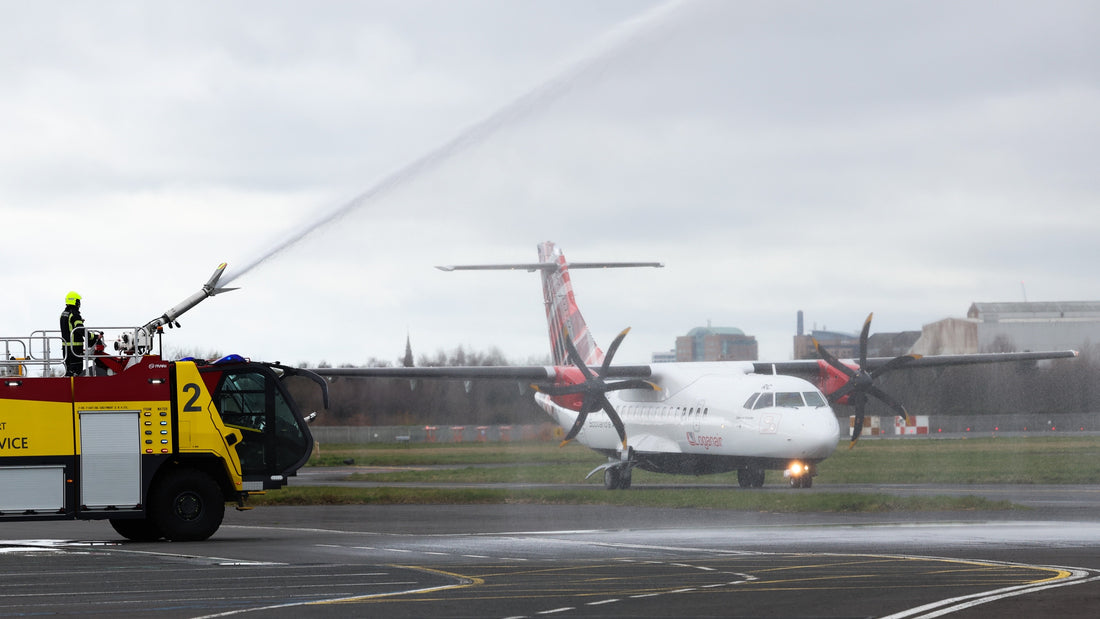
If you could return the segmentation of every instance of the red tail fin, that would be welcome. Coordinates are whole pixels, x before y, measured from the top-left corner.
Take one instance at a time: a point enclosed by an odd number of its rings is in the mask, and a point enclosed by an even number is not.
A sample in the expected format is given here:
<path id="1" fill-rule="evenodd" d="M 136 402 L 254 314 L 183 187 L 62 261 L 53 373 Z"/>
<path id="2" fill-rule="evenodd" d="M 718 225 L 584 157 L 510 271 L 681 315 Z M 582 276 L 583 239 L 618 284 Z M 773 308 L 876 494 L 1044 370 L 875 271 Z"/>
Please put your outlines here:
<path id="1" fill-rule="evenodd" d="M 554 264 L 554 268 L 541 268 L 542 285 L 554 365 L 571 365 L 564 340 L 566 333 L 571 337 L 574 345 L 586 365 L 597 366 L 603 362 L 604 353 L 597 345 L 576 303 L 569 273 L 569 265 L 561 251 L 552 241 L 539 244 L 539 262 L 543 264 Z"/>

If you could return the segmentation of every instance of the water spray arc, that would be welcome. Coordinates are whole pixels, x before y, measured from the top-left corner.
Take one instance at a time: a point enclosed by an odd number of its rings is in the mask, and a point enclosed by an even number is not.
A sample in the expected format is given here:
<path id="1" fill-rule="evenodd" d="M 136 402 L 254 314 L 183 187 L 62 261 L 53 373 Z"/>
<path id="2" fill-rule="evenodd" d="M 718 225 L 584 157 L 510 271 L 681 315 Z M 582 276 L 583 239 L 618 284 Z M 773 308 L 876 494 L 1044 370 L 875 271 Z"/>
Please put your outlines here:
<path id="1" fill-rule="evenodd" d="M 243 268 L 227 276 L 225 283 L 229 283 L 256 268 L 307 237 L 317 230 L 378 199 L 390 192 L 428 173 L 459 154 L 483 142 L 503 128 L 514 124 L 546 107 L 566 94 L 584 78 L 596 72 L 607 64 L 617 55 L 625 51 L 664 24 L 688 2 L 684 0 L 674 0 L 657 6 L 625 21 L 597 38 L 589 48 L 552 77 L 501 107 L 481 120 L 470 125 L 449 140 L 385 177 L 372 187 L 341 206 L 322 215 L 314 221 L 295 231 L 256 258 L 246 263 Z"/>

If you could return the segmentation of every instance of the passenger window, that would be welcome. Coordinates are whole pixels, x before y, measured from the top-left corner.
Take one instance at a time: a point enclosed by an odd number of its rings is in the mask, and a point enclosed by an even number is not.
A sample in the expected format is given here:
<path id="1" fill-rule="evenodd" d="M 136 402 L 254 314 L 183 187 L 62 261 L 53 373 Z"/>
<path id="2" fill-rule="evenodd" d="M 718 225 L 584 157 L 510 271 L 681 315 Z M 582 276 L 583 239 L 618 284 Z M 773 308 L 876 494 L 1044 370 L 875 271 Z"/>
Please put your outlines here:
<path id="1" fill-rule="evenodd" d="M 804 392 L 803 393 L 807 406 L 816 407 L 826 406 L 827 402 L 820 392 Z"/>
<path id="2" fill-rule="evenodd" d="M 781 392 L 776 394 L 776 406 L 783 407 L 802 407 L 804 405 L 801 393 L 797 392 Z"/>
<path id="3" fill-rule="evenodd" d="M 759 409 L 768 407 L 772 407 L 774 404 L 774 398 L 772 393 L 762 393 L 755 403 L 754 409 Z"/>
<path id="4" fill-rule="evenodd" d="M 758 393 L 753 393 L 748 399 L 745 403 L 744 406 L 745 409 L 753 409 L 753 404 L 756 399 L 760 394 Z"/>

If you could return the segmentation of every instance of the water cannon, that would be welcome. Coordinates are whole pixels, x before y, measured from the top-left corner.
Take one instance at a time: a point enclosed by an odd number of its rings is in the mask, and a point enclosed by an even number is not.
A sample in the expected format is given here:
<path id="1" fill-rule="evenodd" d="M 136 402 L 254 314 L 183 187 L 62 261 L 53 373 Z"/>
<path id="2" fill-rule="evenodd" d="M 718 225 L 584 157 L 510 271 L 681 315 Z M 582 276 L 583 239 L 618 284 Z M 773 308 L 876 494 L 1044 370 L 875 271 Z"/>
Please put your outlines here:
<path id="1" fill-rule="evenodd" d="M 222 262 L 201 289 L 167 311 L 161 316 L 150 321 L 139 330 L 139 340 L 142 335 L 150 339 L 157 330 L 167 324 L 170 328 L 179 326 L 177 318 L 207 298 L 225 292 L 234 290 L 238 288 L 217 288 L 217 283 L 228 264 Z"/>
<path id="2" fill-rule="evenodd" d="M 113 345 L 115 351 L 128 355 L 134 354 L 136 349 L 136 338 L 127 333 L 122 333 L 116 340 Z"/>

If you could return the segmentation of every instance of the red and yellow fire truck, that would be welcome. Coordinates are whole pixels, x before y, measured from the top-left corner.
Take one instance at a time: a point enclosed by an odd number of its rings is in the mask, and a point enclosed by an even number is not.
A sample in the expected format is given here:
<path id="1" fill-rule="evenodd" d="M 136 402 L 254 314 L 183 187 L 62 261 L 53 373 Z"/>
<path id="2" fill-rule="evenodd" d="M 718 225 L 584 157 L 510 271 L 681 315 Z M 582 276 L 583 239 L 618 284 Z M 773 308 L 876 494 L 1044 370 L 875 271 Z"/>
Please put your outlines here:
<path id="1" fill-rule="evenodd" d="M 93 340 L 103 334 L 89 329 L 84 373 L 65 377 L 61 358 L 47 351 L 60 349 L 58 332 L 43 331 L 26 338 L 0 338 L 0 405 L 0 520 L 106 519 L 120 535 L 132 540 L 202 540 L 212 535 L 222 523 L 226 502 L 245 510 L 248 495 L 282 487 L 310 457 L 313 441 L 306 418 L 283 384 L 289 376 L 305 376 L 319 385 L 327 405 L 326 381 L 309 371 L 271 363 L 253 362 L 235 355 L 213 362 L 192 359 L 171 361 L 151 353 L 153 336 L 204 298 L 226 290 L 215 287 L 224 263 L 201 291 L 161 317 L 120 337 L 123 356 L 110 357 L 110 364 Z"/>

